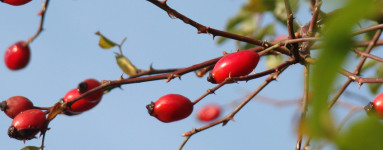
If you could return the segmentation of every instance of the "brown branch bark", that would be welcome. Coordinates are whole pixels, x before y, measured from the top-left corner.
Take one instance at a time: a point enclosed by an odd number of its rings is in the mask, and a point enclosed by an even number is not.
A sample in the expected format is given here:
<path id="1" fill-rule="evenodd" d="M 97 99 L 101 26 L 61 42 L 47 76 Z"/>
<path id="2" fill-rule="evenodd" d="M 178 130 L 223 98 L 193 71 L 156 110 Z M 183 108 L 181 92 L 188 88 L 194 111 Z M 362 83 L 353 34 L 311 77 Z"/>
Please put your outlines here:
<path id="1" fill-rule="evenodd" d="M 189 18 L 184 15 L 173 9 L 167 5 L 166 1 L 151 0 L 147 0 L 150 2 L 167 12 L 169 16 L 171 16 L 177 18 L 181 20 L 185 23 L 190 25 L 196 28 L 199 31 L 196 33 L 203 33 L 212 34 L 214 38 L 216 36 L 220 36 L 240 41 L 260 46 L 267 48 L 273 46 L 273 44 L 271 44 L 265 41 L 258 40 L 251 38 L 223 31 L 219 30 L 206 26 L 203 25 Z M 290 53 L 288 49 L 283 47 L 280 47 L 276 49 L 282 53 L 287 54 L 289 55 Z"/>

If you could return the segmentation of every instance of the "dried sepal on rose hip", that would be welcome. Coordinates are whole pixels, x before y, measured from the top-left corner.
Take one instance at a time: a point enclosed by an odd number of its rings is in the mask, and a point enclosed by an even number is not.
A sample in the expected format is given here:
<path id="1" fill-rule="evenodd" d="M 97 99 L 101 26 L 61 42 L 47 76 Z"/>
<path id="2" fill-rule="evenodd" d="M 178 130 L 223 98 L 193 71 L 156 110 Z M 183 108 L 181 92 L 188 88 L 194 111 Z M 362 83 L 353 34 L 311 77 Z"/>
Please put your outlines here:
<path id="1" fill-rule="evenodd" d="M 90 78 L 91 79 L 87 79 L 78 84 L 78 85 L 77 89 L 80 94 L 82 94 L 91 90 L 101 85 L 101 81 L 100 83 L 98 80 Z M 100 90 L 96 92 L 89 95 L 84 98 L 84 100 L 93 102 L 94 101 L 98 101 L 102 98 L 104 91 L 105 90 Z"/>
<path id="2" fill-rule="evenodd" d="M 23 96 L 13 96 L 2 102 L 1 101 L 0 107 L 3 112 L 9 117 L 13 119 L 15 116 L 22 112 L 27 110 L 32 109 L 34 108 L 33 103 L 27 98 Z"/>
<path id="3" fill-rule="evenodd" d="M 14 138 L 20 140 L 28 140 L 34 138 L 36 134 L 42 130 L 43 130 L 46 121 L 46 117 L 45 113 L 38 109 L 31 109 L 29 110 L 23 111 L 14 118 L 12 123 L 8 130 L 8 133 L 9 137 Z"/>
<path id="4" fill-rule="evenodd" d="M 148 113 L 152 116 L 163 122 L 167 123 L 176 121 L 181 120 L 187 117 L 192 113 L 193 109 L 193 103 L 187 98 L 181 95 L 177 94 L 168 94 L 159 98 L 156 102 L 152 102 L 145 107 L 148 109 Z"/>
<path id="5" fill-rule="evenodd" d="M 4 60 L 7 67 L 11 70 L 19 70 L 25 68 L 29 62 L 30 58 L 30 49 L 28 45 L 23 41 L 20 41 L 12 45 L 5 51 Z"/>
<path id="6" fill-rule="evenodd" d="M 383 93 L 379 94 L 377 97 L 376 96 L 374 100 L 364 107 L 365 111 L 370 115 L 375 114 L 379 116 L 379 117 L 383 119 Z"/>
<path id="7" fill-rule="evenodd" d="M 245 51 L 241 51 L 233 53 L 228 54 L 220 59 L 216 64 L 209 75 L 207 80 L 212 83 L 222 83 L 226 78 L 231 77 L 238 77 L 247 75 L 253 71 L 257 65 L 259 61 L 260 55 L 259 57 L 258 53 L 252 51 L 244 50 Z"/>

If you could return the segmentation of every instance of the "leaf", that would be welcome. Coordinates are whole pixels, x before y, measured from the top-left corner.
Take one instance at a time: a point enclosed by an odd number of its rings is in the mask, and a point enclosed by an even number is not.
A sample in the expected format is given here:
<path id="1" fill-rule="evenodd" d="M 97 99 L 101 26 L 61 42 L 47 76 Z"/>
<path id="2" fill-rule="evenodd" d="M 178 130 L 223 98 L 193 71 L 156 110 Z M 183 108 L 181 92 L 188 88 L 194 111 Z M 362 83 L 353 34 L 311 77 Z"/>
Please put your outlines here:
<path id="1" fill-rule="evenodd" d="M 309 134 L 314 137 L 332 139 L 335 132 L 334 126 L 330 112 L 328 110 L 328 100 L 331 92 L 330 90 L 334 86 L 338 73 L 338 71 L 345 62 L 353 42 L 351 34 L 351 30 L 358 24 L 359 20 L 370 14 L 375 12 L 377 9 L 374 4 L 373 0 L 360 1 L 358 0 L 350 0 L 344 8 L 325 21 L 325 29 L 323 33 L 324 37 L 324 48 L 319 54 L 319 56 L 311 74 L 312 75 L 311 80 L 313 92 L 313 98 L 309 103 L 311 110 L 308 116 L 308 126 Z"/>
<path id="2" fill-rule="evenodd" d="M 382 83 L 369 83 L 368 86 L 371 93 L 375 95 L 378 94 L 379 90 L 382 85 Z M 374 78 L 383 78 L 383 63 L 379 63 L 378 68 L 376 70 Z M 376 62 L 375 60 L 374 62 Z"/>
<path id="3" fill-rule="evenodd" d="M 275 6 L 276 1 L 268 0 L 250 0 L 250 2 L 245 6 L 249 11 L 258 13 L 262 13 L 266 11 L 273 10 Z"/>
<path id="4" fill-rule="evenodd" d="M 137 69 L 131 62 L 128 58 L 123 55 L 119 54 L 116 55 L 116 60 L 118 65 L 121 69 L 125 73 L 130 76 L 137 74 Z"/>
<path id="5" fill-rule="evenodd" d="M 100 36 L 99 42 L 99 46 L 104 49 L 109 49 L 117 45 L 119 45 L 110 40 L 103 35 L 102 35 L 98 30 L 95 34 L 99 36 Z"/>
<path id="6" fill-rule="evenodd" d="M 273 13 L 277 20 L 281 22 L 282 24 L 286 25 L 287 16 L 285 7 L 285 3 L 284 0 L 276 0 L 275 6 L 273 10 Z M 297 10 L 299 7 L 299 0 L 290 0 L 290 4 L 292 8 L 292 13 L 294 14 Z"/>
<path id="7" fill-rule="evenodd" d="M 337 145 L 338 149 L 345 150 L 381 150 L 383 146 L 383 141 L 382 143 L 383 135 L 383 124 L 375 117 L 369 117 L 367 118 L 362 119 L 364 120 L 359 120 L 352 123 L 348 129 L 340 134 L 335 141 L 336 145 Z"/>
<path id="8" fill-rule="evenodd" d="M 280 64 L 282 63 L 283 59 L 281 55 L 269 55 L 267 56 L 266 57 L 266 67 L 269 69 L 274 68 Z"/>
<path id="9" fill-rule="evenodd" d="M 361 72 L 363 72 L 368 69 L 375 66 L 377 63 L 377 61 L 368 59 L 363 65 L 361 69 Z"/>
<path id="10" fill-rule="evenodd" d="M 31 146 L 27 146 L 21 149 L 22 150 L 39 150 L 40 148 L 41 147 Z"/>

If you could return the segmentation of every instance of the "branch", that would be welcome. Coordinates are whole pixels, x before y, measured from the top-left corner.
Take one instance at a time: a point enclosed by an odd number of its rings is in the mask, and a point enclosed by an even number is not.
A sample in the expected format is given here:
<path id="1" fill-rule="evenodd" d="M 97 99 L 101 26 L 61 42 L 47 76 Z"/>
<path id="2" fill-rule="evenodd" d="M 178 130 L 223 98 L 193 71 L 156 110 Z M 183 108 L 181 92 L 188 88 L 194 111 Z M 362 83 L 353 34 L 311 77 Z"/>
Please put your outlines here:
<path id="1" fill-rule="evenodd" d="M 306 118 L 307 109 L 308 109 L 309 91 L 309 78 L 310 64 L 306 64 L 304 68 L 304 86 L 303 97 L 301 102 L 301 106 L 302 110 L 299 122 L 298 138 L 296 146 L 296 150 L 301 150 L 302 141 L 303 137 L 303 132 L 302 134 L 301 128 L 302 128 Z"/>
<path id="2" fill-rule="evenodd" d="M 261 46 L 265 48 L 273 46 L 273 45 L 265 41 L 258 40 L 240 35 L 227 32 L 219 30 L 209 27 L 203 25 L 187 17 L 175 10 L 171 8 L 167 5 L 166 0 L 162 1 L 154 0 L 147 0 L 150 2 L 167 12 L 169 16 L 180 19 L 181 20 L 185 23 L 190 25 L 196 28 L 199 31 L 196 33 L 203 33 L 212 34 L 214 39 L 215 36 L 220 36 L 240 41 L 256 45 Z M 288 54 L 290 53 L 288 49 L 283 47 L 281 47 L 277 48 L 277 50 L 283 53 Z"/>
<path id="3" fill-rule="evenodd" d="M 43 30 L 43 26 L 45 18 L 45 15 L 48 8 L 49 0 L 45 0 L 44 4 L 43 2 L 43 7 L 41 11 L 40 10 L 41 16 L 40 24 L 36 33 L 31 37 L 30 37 L 26 43 L 27 46 L 29 44 L 38 37 Z"/>
<path id="4" fill-rule="evenodd" d="M 367 57 L 373 59 L 377 61 L 383 62 L 383 58 L 379 57 L 375 55 L 374 55 L 364 52 L 354 49 L 354 52 L 358 54 L 363 57 Z"/>
<path id="5" fill-rule="evenodd" d="M 226 84 L 231 83 L 238 81 L 246 81 L 262 77 L 279 71 L 285 68 L 294 63 L 294 59 L 290 59 L 279 65 L 274 68 L 258 73 L 251 75 L 244 76 L 238 77 L 229 77 L 223 82 L 219 84 L 213 88 L 212 89 L 208 89 L 205 93 L 193 102 L 193 104 L 195 104 L 197 103 L 208 95 L 215 93 L 215 91 L 222 87 L 222 86 Z"/>
<path id="6" fill-rule="evenodd" d="M 286 13 L 287 17 L 287 29 L 289 33 L 289 39 L 294 39 L 296 38 L 295 35 L 293 23 L 294 17 L 292 13 L 291 8 L 289 1 L 290 0 L 284 0 L 285 4 Z M 295 59 L 295 60 L 299 61 L 300 57 L 298 49 L 298 45 L 297 43 L 293 43 L 292 46 L 292 48 L 290 48 L 292 51 L 293 55 Z"/>
<path id="7" fill-rule="evenodd" d="M 358 82 L 359 85 L 362 85 L 364 83 L 383 83 L 383 78 L 363 78 L 345 70 L 342 70 L 341 73 L 342 74 L 352 80 Z"/>
<path id="8" fill-rule="evenodd" d="M 190 131 L 183 133 L 182 136 L 186 136 L 187 140 L 188 139 L 193 135 L 199 132 L 222 123 L 223 126 L 227 124 L 230 120 L 233 120 L 233 118 L 247 103 L 251 100 L 265 87 L 272 81 L 276 79 L 286 68 L 282 68 L 279 72 L 276 72 L 270 75 L 256 90 L 249 95 L 246 99 L 242 101 L 242 103 L 237 106 L 232 112 L 223 118 L 219 120 L 202 127 L 197 129 L 194 129 Z M 184 142 L 183 145 L 185 144 Z M 186 139 L 185 141 L 187 141 Z"/>
<path id="9" fill-rule="evenodd" d="M 328 108 L 331 109 L 334 104 L 335 104 L 337 100 L 344 91 L 348 86 L 351 83 L 352 79 L 348 79 L 345 83 L 340 90 L 337 91 L 337 92 L 328 105 Z M 366 49 L 365 53 L 370 53 L 370 52 L 375 45 L 380 36 L 382 32 L 382 29 L 378 29 L 375 33 L 374 37 L 373 38 Z M 361 59 L 358 64 L 353 73 L 353 74 L 358 75 L 366 59 L 367 58 L 362 56 Z"/>
<path id="10" fill-rule="evenodd" d="M 380 24 L 376 25 L 364 28 L 353 32 L 353 33 L 351 34 L 356 35 L 364 33 L 375 30 L 379 29 L 383 29 L 383 24 Z"/>

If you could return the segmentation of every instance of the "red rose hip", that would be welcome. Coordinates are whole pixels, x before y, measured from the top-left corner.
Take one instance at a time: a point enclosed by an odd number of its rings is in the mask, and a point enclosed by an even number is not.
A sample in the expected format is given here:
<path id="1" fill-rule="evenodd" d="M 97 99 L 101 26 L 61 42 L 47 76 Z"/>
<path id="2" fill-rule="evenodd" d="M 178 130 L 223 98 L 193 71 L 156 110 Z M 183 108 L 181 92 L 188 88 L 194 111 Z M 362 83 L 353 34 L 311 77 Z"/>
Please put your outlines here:
<path id="1" fill-rule="evenodd" d="M 247 75 L 252 72 L 257 65 L 259 61 L 259 55 L 255 52 L 254 52 L 246 50 L 245 51 L 241 51 L 229 54 L 223 57 L 218 61 L 209 75 L 208 80 L 209 82 L 216 83 L 222 83 L 226 78 L 231 77 L 238 77 Z"/>
<path id="2" fill-rule="evenodd" d="M 26 110 L 32 109 L 34 108 L 33 104 L 28 98 L 21 96 L 14 96 L 9 98 L 5 101 L 1 102 L 1 103 L 0 107 L 2 111 L 4 111 L 7 116 L 13 119 L 15 116 L 22 112 Z"/>
<path id="3" fill-rule="evenodd" d="M 369 106 L 370 105 L 369 109 L 370 108 L 371 108 L 371 104 L 373 109 L 370 109 L 368 111 L 374 110 L 379 117 L 382 118 L 383 118 L 383 93 L 380 94 L 371 102 L 373 103 L 371 103 L 365 107 L 365 108 Z"/>
<path id="4" fill-rule="evenodd" d="M 23 5 L 31 1 L 32 0 L 0 0 L 1 1 L 8 4 L 16 6 Z"/>
<path id="5" fill-rule="evenodd" d="M 183 119 L 187 117 L 192 113 L 193 109 L 193 103 L 187 98 L 181 95 L 177 94 L 169 94 L 159 98 L 156 102 L 152 102 L 146 106 L 150 115 L 157 118 L 159 120 L 166 123 L 177 121 Z"/>
<path id="6" fill-rule="evenodd" d="M 28 140 L 34 138 L 37 133 L 43 129 L 46 119 L 45 113 L 38 109 L 32 109 L 22 112 L 15 117 L 11 125 L 8 130 L 8 135 L 12 138 L 14 138 L 20 140 Z"/>
<path id="7" fill-rule="evenodd" d="M 79 100 L 74 103 L 67 109 L 68 113 L 68 114 L 72 114 L 72 115 L 81 113 L 82 112 L 89 110 L 96 106 L 101 100 L 102 99 L 99 99 L 95 101 L 89 101 L 85 100 L 86 97 Z M 79 90 L 75 88 L 66 93 L 67 94 L 63 97 L 63 101 L 66 102 L 68 102 L 73 100 L 77 97 L 81 95 L 78 91 Z"/>
<path id="8" fill-rule="evenodd" d="M 197 116 L 198 120 L 205 122 L 213 121 L 214 120 L 220 116 L 221 111 L 221 107 L 215 104 L 204 105 L 197 113 Z"/>
<path id="9" fill-rule="evenodd" d="M 80 94 L 82 94 L 89 91 L 90 90 L 97 87 L 101 85 L 101 83 L 97 80 L 90 78 L 85 80 L 78 85 L 77 89 Z M 84 98 L 84 100 L 94 102 L 98 101 L 102 98 L 104 90 L 100 90 L 96 92 L 89 95 Z"/>
<path id="10" fill-rule="evenodd" d="M 12 70 L 18 70 L 23 68 L 26 67 L 29 62 L 30 58 L 30 49 L 28 45 L 23 41 L 20 41 L 10 46 L 6 51 L 4 56 L 4 60 L 7 67 Z"/>

